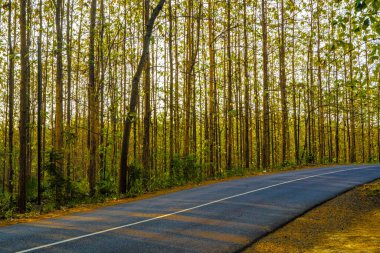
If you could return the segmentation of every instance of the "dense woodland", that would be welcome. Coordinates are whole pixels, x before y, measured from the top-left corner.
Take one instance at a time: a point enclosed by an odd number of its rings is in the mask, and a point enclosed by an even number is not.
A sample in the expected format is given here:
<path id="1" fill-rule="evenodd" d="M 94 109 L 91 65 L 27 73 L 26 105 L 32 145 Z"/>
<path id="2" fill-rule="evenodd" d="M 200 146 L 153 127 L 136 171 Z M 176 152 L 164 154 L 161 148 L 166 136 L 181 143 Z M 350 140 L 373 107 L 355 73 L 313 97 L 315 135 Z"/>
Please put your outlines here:
<path id="1" fill-rule="evenodd" d="M 47 210 L 61 206 L 71 201 L 100 196 L 130 196 L 157 189 L 206 179 L 305 164 L 380 162 L 380 29 L 379 0 L 227 0 L 223 1 L 209 0 L 0 0 L 0 215 L 5 218 L 16 212 L 25 212 L 43 204 Z"/>

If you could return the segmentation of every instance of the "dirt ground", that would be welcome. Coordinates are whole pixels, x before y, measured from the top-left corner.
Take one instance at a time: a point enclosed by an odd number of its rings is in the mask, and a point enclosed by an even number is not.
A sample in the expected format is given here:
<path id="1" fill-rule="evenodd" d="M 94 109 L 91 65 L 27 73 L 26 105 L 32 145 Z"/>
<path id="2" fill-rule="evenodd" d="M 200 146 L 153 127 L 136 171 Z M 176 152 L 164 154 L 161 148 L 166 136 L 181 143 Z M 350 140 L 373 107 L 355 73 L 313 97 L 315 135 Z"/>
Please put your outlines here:
<path id="1" fill-rule="evenodd" d="M 359 187 L 339 196 L 312 210 L 258 241 L 244 251 L 245 253 L 262 252 L 312 252 L 316 253 L 325 252 L 380 252 L 380 179 L 369 184 Z"/>

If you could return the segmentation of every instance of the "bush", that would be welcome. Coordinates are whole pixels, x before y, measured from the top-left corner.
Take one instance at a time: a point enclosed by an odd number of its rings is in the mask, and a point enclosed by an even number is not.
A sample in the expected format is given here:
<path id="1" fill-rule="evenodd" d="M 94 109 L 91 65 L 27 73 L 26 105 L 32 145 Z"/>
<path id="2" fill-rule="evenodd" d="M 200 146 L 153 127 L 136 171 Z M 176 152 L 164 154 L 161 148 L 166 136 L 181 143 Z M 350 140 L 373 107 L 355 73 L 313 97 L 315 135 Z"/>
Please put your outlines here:
<path id="1" fill-rule="evenodd" d="M 36 202 L 37 200 L 37 188 L 38 182 L 36 177 L 31 177 L 27 180 L 26 185 L 27 201 L 32 202 Z"/>
<path id="2" fill-rule="evenodd" d="M 102 180 L 98 182 L 96 188 L 98 193 L 102 195 L 109 196 L 116 194 L 116 183 L 114 178 L 113 178 L 108 174 L 106 174 L 106 177 Z"/>
<path id="3" fill-rule="evenodd" d="M 177 155 L 173 157 L 172 167 L 171 184 L 174 185 L 181 185 L 187 182 L 198 182 L 202 180 L 201 166 L 197 163 L 197 157 L 194 155 L 189 155 L 183 158 L 181 158 Z"/>
<path id="4" fill-rule="evenodd" d="M 44 171 L 45 169 L 48 175 L 47 180 L 48 184 L 47 185 L 47 192 L 51 194 L 51 196 L 54 196 L 54 201 L 57 208 L 59 208 L 63 202 L 63 193 L 65 184 L 65 180 L 63 176 L 62 170 L 63 169 L 58 166 L 58 162 L 62 160 L 64 158 L 63 157 L 62 153 L 53 150 L 49 152 L 49 160 L 44 166 Z M 48 195 L 49 198 L 49 194 Z"/>
<path id="5" fill-rule="evenodd" d="M 88 183 L 86 179 L 82 179 L 82 180 L 71 182 L 71 195 L 73 199 L 82 199 L 88 196 L 89 186 L 88 188 Z"/>
<path id="6" fill-rule="evenodd" d="M 186 182 L 192 181 L 194 182 L 198 182 L 200 179 L 200 167 L 198 163 L 197 165 L 197 159 L 195 155 L 190 155 L 184 158 L 183 159 L 183 175 Z"/>
<path id="7" fill-rule="evenodd" d="M 133 162 L 128 168 L 128 195 L 133 196 L 139 195 L 143 193 L 144 191 L 143 180 L 142 175 L 143 177 L 143 170 L 142 165 L 136 162 Z"/>
<path id="8" fill-rule="evenodd" d="M 0 195 L 0 219 L 6 219 L 11 218 L 15 215 L 16 211 L 16 206 L 13 199 L 11 195 L 7 193 L 3 193 L 5 194 Z"/>

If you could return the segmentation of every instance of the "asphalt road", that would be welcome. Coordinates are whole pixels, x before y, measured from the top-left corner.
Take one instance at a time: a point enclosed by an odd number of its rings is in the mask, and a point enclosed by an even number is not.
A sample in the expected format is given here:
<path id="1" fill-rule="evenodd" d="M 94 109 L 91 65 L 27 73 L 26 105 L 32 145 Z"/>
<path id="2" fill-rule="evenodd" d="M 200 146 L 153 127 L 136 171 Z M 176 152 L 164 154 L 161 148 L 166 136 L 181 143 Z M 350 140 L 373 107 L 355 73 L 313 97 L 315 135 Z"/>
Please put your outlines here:
<path id="1" fill-rule="evenodd" d="M 358 185 L 380 178 L 380 165 L 363 165 L 359 166 L 347 166 L 302 170 L 257 177 L 244 178 L 195 188 L 144 200 L 97 209 L 91 212 L 77 213 L 53 219 L 48 219 L 31 223 L 19 224 L 0 228 L 0 252 L 143 252 L 234 252 L 242 249 L 264 235 L 286 223 L 317 205 L 333 197 Z"/>

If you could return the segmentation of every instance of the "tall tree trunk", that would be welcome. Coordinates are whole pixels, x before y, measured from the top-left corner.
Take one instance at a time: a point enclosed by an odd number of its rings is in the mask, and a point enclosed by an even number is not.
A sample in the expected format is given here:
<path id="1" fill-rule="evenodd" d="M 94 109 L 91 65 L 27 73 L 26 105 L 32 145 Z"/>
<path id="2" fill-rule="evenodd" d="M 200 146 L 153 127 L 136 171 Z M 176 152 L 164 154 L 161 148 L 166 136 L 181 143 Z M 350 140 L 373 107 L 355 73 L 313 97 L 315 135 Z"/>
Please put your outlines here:
<path id="1" fill-rule="evenodd" d="M 174 142 L 173 137 L 174 129 L 174 117 L 173 113 L 174 109 L 174 98 L 173 94 L 174 84 L 174 79 L 173 56 L 173 21 L 172 4 L 172 0 L 169 0 L 168 8 L 169 20 L 169 75 L 169 128 L 169 149 L 170 171 L 170 176 L 173 177 L 173 169 L 174 147 Z"/>
<path id="2" fill-rule="evenodd" d="M 100 167 L 102 174 L 102 179 L 105 180 L 106 178 L 106 155 L 107 145 L 104 139 L 105 132 L 104 134 L 105 129 L 104 114 L 105 100 L 104 96 L 105 80 L 105 65 L 104 50 L 105 52 L 104 41 L 105 20 L 104 11 L 104 0 L 101 0 L 100 3 L 100 30 L 100 40 L 99 44 L 100 52 L 100 79 L 99 83 L 100 87 L 100 144 L 101 150 L 99 153 Z"/>
<path id="3" fill-rule="evenodd" d="M 56 60 L 56 85 L 55 115 L 55 140 L 54 147 L 57 154 L 57 168 L 59 171 L 58 173 L 62 174 L 63 166 L 63 157 L 61 157 L 63 154 L 63 144 L 64 140 L 63 135 L 63 79 L 62 53 L 62 46 L 63 41 L 62 28 L 62 0 L 57 0 L 55 5 L 56 9 L 55 10 L 56 38 L 56 48 L 55 52 Z"/>
<path id="4" fill-rule="evenodd" d="M 285 49 L 286 43 L 285 36 L 286 38 L 285 29 L 285 15 L 284 0 L 281 0 L 281 24 L 279 56 L 280 66 L 280 79 L 281 99 L 282 121 L 282 158 L 281 162 L 283 165 L 288 161 L 288 157 L 289 149 L 288 151 L 289 143 L 288 119 L 287 95 L 286 81 L 285 58 Z"/>
<path id="5" fill-rule="evenodd" d="M 266 0 L 261 0 L 262 6 L 261 5 L 262 10 L 262 40 L 263 62 L 263 135 L 262 162 L 263 168 L 268 168 L 270 165 L 270 128 L 269 115 L 270 117 L 269 110 L 269 93 L 268 84 L 269 80 L 268 71 L 268 54 L 267 43 L 268 45 L 267 38 L 267 6 Z"/>
<path id="6" fill-rule="evenodd" d="M 321 2 L 317 1 L 317 51 L 318 71 L 317 75 L 318 83 L 318 123 L 319 129 L 318 133 L 319 145 L 319 162 L 320 164 L 324 163 L 325 151 L 325 126 L 324 119 L 325 115 L 324 114 L 323 99 L 322 78 L 322 74 L 321 70 L 322 66 L 321 55 L 320 50 L 321 52 L 320 46 L 321 42 L 320 21 L 321 10 L 320 3 Z"/>
<path id="7" fill-rule="evenodd" d="M 215 60 L 214 37 L 214 22 L 213 18 L 214 12 L 212 0 L 208 0 L 208 39 L 209 61 L 210 66 L 209 77 L 209 85 L 208 92 L 209 108 L 208 110 L 209 114 L 208 119 L 209 117 L 209 128 L 208 132 L 209 138 L 208 142 L 209 148 L 209 159 L 211 176 L 215 176 L 216 172 L 215 159 L 214 155 L 215 153 L 215 142 L 216 138 L 215 127 L 216 122 L 215 111 L 215 98 L 216 96 L 214 88 L 215 86 Z"/>
<path id="8" fill-rule="evenodd" d="M 354 92 L 354 88 L 353 67 L 353 54 L 352 50 L 350 50 L 349 57 L 349 76 L 350 82 L 349 97 L 350 123 L 349 125 L 350 129 L 350 163 L 355 163 L 356 161 L 356 128 L 356 115 L 354 101 L 355 94 Z M 352 43 L 352 33 L 351 24 L 352 22 L 350 17 L 350 27 L 349 42 Z"/>
<path id="9" fill-rule="evenodd" d="M 13 163 L 13 147 L 14 141 L 13 143 L 14 115 L 13 111 L 14 109 L 14 56 L 12 40 L 12 1 L 10 0 L 8 2 L 8 36 L 9 58 L 8 83 L 8 99 L 9 105 L 8 103 L 9 111 L 8 115 L 9 117 L 8 122 L 9 126 L 8 133 L 8 140 L 9 144 L 8 155 L 9 153 L 8 160 L 8 164 L 9 168 L 8 175 L 8 190 L 11 195 L 13 194 L 13 176 L 14 172 Z"/>
<path id="10" fill-rule="evenodd" d="M 127 189 L 126 178 L 127 175 L 128 161 L 129 146 L 131 126 L 136 117 L 136 107 L 138 99 L 139 93 L 139 83 L 144 66 L 149 55 L 150 38 L 151 38 L 154 23 L 164 4 L 166 0 L 160 0 L 156 7 L 154 9 L 151 15 L 147 24 L 143 42 L 143 48 L 142 52 L 137 69 L 133 77 L 132 82 L 131 96 L 130 100 L 129 109 L 124 125 L 122 145 L 119 176 L 119 193 L 126 193 Z"/>
<path id="11" fill-rule="evenodd" d="M 37 89 L 38 95 L 37 122 L 37 176 L 38 184 L 37 188 L 38 194 L 38 205 L 41 205 L 42 197 L 41 181 L 42 179 L 42 102 L 43 104 L 42 97 L 42 48 L 41 50 L 42 44 L 42 0 L 39 0 L 39 24 L 38 49 L 38 87 Z"/>
<path id="12" fill-rule="evenodd" d="M 71 31 L 71 4 L 71 0 L 67 0 L 66 19 L 66 47 L 67 69 L 67 100 L 66 104 L 67 108 L 66 115 L 66 123 L 67 133 L 71 133 L 72 129 L 71 128 L 71 120 L 72 114 L 71 110 L 72 80 L 72 54 Z M 73 139 L 70 137 L 66 146 L 67 148 L 67 155 L 66 178 L 67 182 L 66 187 L 66 194 L 70 197 L 71 191 L 70 187 L 71 179 L 71 159 L 72 143 Z"/>
<path id="13" fill-rule="evenodd" d="M 150 96 L 151 91 L 150 84 L 150 58 L 148 53 L 148 55 L 145 63 L 144 70 L 145 75 L 144 78 L 144 123 L 143 146 L 142 162 L 144 167 L 143 176 L 143 184 L 146 190 L 147 185 L 150 175 L 150 164 L 151 166 L 150 159 L 150 139 L 151 111 Z M 150 0 L 144 0 L 144 14 L 145 32 L 147 31 L 147 27 L 149 19 L 150 5 Z"/>
<path id="14" fill-rule="evenodd" d="M 231 46 L 231 0 L 228 0 L 226 8 L 227 8 L 227 122 L 228 120 L 226 132 L 227 136 L 227 165 L 226 163 L 227 169 L 231 169 L 233 165 L 232 163 L 233 141 L 233 113 L 232 90 L 232 69 Z"/>
<path id="15" fill-rule="evenodd" d="M 249 169 L 250 165 L 250 151 L 249 138 L 250 118 L 250 105 L 249 107 L 250 99 L 249 71 L 248 66 L 248 41 L 247 28 L 248 30 L 247 23 L 247 6 L 246 0 L 243 1 L 244 8 L 244 62 L 244 93 L 245 91 L 244 98 L 244 148 L 245 168 Z"/>
<path id="16" fill-rule="evenodd" d="M 190 153 L 190 139 L 191 117 L 191 108 L 192 88 L 193 90 L 192 83 L 193 79 L 192 76 L 192 72 L 193 46 L 193 0 L 187 0 L 187 14 L 186 31 L 185 60 L 186 64 L 185 65 L 185 80 L 184 87 L 185 85 L 184 98 L 185 124 L 184 127 L 184 150 L 183 155 L 187 157 Z"/>
<path id="17" fill-rule="evenodd" d="M 27 160 L 27 150 L 28 146 L 27 139 L 27 134 L 29 123 L 29 93 L 28 93 L 30 84 L 28 79 L 29 57 L 29 50 L 27 40 L 27 23 L 26 16 L 27 0 L 20 0 L 20 30 L 21 52 L 21 69 L 20 92 L 20 131 L 19 135 L 20 141 L 19 169 L 19 187 L 18 206 L 20 214 L 26 212 L 26 182 Z"/>
<path id="18" fill-rule="evenodd" d="M 295 67 L 295 50 L 296 52 L 295 43 L 295 18 L 296 14 L 293 10 L 292 27 L 292 91 L 293 111 L 293 132 L 294 136 L 295 156 L 295 160 L 297 165 L 300 164 L 300 159 L 299 154 L 300 156 L 299 149 L 299 140 L 298 135 L 299 137 L 298 131 L 299 125 L 296 123 L 298 122 L 297 115 L 297 109 L 296 92 L 296 88 Z"/>
<path id="19" fill-rule="evenodd" d="M 90 21 L 90 33 L 89 56 L 89 119 L 89 142 L 90 160 L 88 170 L 88 178 L 90 190 L 90 195 L 95 195 L 96 173 L 98 170 L 98 158 L 97 154 L 98 144 L 98 105 L 98 88 L 96 84 L 95 73 L 95 56 L 94 49 L 96 16 L 97 0 L 91 0 Z"/>
<path id="20" fill-rule="evenodd" d="M 258 86 L 259 86 L 258 80 L 257 59 L 257 32 L 256 26 L 257 6 L 255 3 L 254 16 L 254 33 L 253 38 L 254 36 L 253 49 L 253 57 L 254 57 L 253 61 L 254 67 L 253 65 L 254 85 L 254 91 L 255 113 L 255 127 L 256 149 L 256 169 L 260 169 L 261 167 L 261 159 L 262 149 L 260 131 L 260 113 L 259 106 L 260 108 L 259 97 L 259 90 Z"/>

